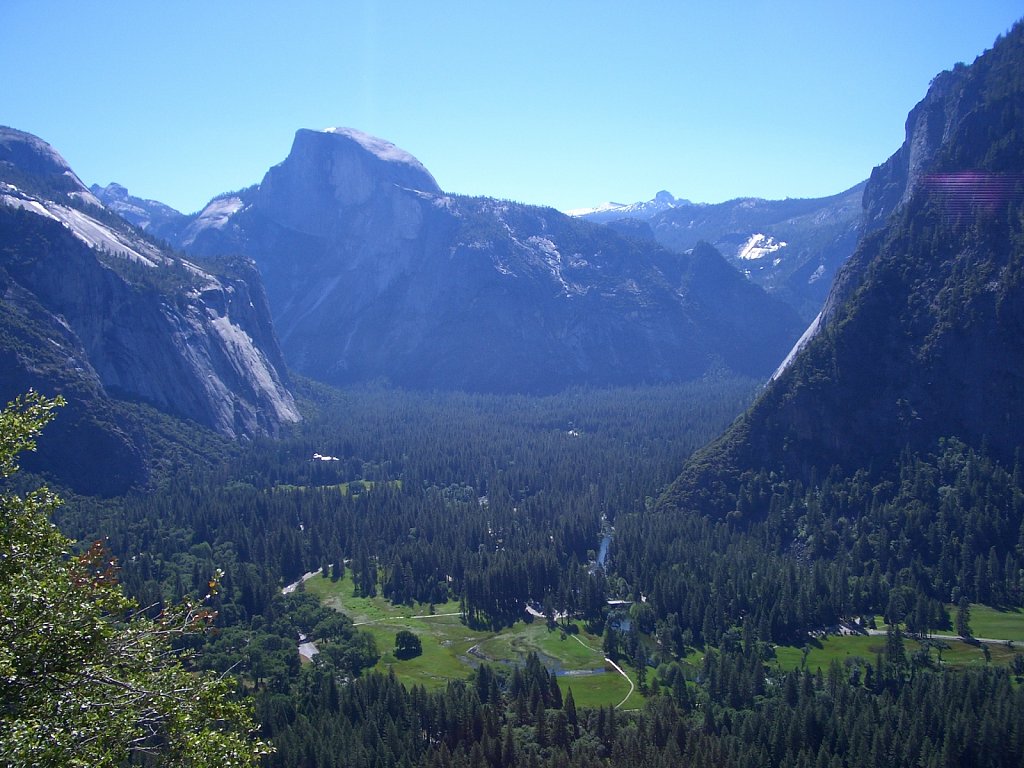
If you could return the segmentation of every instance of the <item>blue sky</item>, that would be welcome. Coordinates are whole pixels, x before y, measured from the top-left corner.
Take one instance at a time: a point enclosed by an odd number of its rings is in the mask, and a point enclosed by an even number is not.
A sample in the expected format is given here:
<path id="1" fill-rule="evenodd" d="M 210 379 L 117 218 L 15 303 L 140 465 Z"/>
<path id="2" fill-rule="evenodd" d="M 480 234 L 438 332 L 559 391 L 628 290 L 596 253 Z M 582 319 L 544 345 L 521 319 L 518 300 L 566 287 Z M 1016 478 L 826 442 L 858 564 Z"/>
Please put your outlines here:
<path id="1" fill-rule="evenodd" d="M 701 203 L 740 197 L 815 197 L 836 193 L 863 179 L 901 144 L 906 114 L 924 95 L 932 76 L 960 61 L 971 62 L 1024 12 L 1019 0 L 842 3 L 758 1 L 592 2 L 232 2 L 224 0 L 157 2 L 1 0 L 0 45 L 5 65 L 0 82 L 0 123 L 31 132 L 51 143 L 88 184 L 118 181 L 140 196 L 162 200 L 188 213 L 198 209 L 215 194 L 259 182 L 268 168 L 286 158 L 296 129 L 348 125 L 389 140 L 420 158 L 445 190 L 569 208 L 651 198 L 660 188 Z"/>

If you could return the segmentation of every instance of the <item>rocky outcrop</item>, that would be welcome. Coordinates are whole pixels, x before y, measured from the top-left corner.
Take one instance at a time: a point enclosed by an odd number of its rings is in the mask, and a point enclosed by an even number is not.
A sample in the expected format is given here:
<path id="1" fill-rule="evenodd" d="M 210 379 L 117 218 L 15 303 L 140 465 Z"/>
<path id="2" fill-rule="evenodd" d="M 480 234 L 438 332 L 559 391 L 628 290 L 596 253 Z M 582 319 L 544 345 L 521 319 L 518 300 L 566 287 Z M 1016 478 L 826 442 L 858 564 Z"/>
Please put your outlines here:
<path id="1" fill-rule="evenodd" d="M 81 184 L 56 152 L 38 138 L 5 128 L 0 134 L 0 146 L 5 148 L 0 165 L 0 304 L 3 310 L 2 351 L 8 363 L 0 376 L 0 395 L 10 399 L 27 385 L 89 399 L 97 409 L 112 396 L 143 401 L 167 413 L 198 423 L 233 439 L 276 433 L 283 425 L 299 419 L 260 284 L 253 265 L 237 260 L 211 269 L 168 253 L 108 210 Z M 142 450 L 111 420 L 107 434 L 124 443 L 129 454 Z"/>
<path id="2" fill-rule="evenodd" d="M 907 201 L 914 190 L 918 187 L 944 141 L 948 139 L 960 113 L 962 73 L 963 68 L 953 71 L 945 71 L 934 78 L 926 96 L 910 112 L 906 122 L 904 143 L 887 161 L 872 171 L 864 197 L 865 219 L 869 230 L 882 226 L 893 212 Z"/>
<path id="3" fill-rule="evenodd" d="M 943 155 L 959 142 L 974 143 L 977 137 L 970 136 L 967 126 L 984 112 L 986 72 L 1001 58 L 999 51 L 989 51 L 970 67 L 958 63 L 952 70 L 939 73 L 932 81 L 926 95 L 909 113 L 905 125 L 905 141 L 895 153 L 872 171 L 864 192 L 863 200 L 865 233 L 870 233 L 885 226 L 891 216 L 909 202 L 914 194 L 929 182 L 939 170 Z M 839 307 L 850 298 L 863 276 L 866 266 L 866 257 L 862 254 L 837 275 L 822 311 L 823 326 L 832 321 Z M 988 126 L 986 140 L 991 141 L 1003 127 Z M 1004 170 L 1019 171 L 1021 166 L 1012 164 Z"/>
<path id="4" fill-rule="evenodd" d="M 100 206 L 99 202 L 70 168 L 61 155 L 43 140 L 31 134 L 0 125 L 0 178 L 27 192 L 51 199 L 76 199 L 89 205 Z"/>
<path id="5" fill-rule="evenodd" d="M 259 186 L 214 201 L 190 223 L 179 244 L 197 254 L 245 253 L 256 261 L 264 278 L 282 346 L 291 367 L 337 385 L 382 378 L 407 387 L 512 392 L 548 392 L 572 385 L 638 384 L 695 378 L 715 369 L 760 376 L 771 370 L 800 330 L 796 315 L 728 268 L 697 292 L 693 280 L 705 264 L 544 208 L 445 194 L 417 160 L 388 143 L 345 128 L 323 132 L 299 131 L 288 159 L 271 169 Z"/>
<path id="6" fill-rule="evenodd" d="M 415 235 L 418 222 L 412 205 L 404 204 L 403 190 L 414 190 L 427 193 L 440 193 L 440 189 L 431 175 L 415 158 L 392 144 L 351 129 L 336 128 L 325 131 L 301 130 L 297 132 L 291 152 L 284 162 L 270 169 L 257 191 L 254 205 L 271 216 L 273 221 L 280 226 L 312 237 L 333 237 L 345 234 L 348 227 L 365 217 L 352 214 L 370 210 L 390 226 L 379 228 L 384 232 L 395 230 L 399 238 Z"/>
<path id="7" fill-rule="evenodd" d="M 163 237 L 179 228 L 187 217 L 175 209 L 158 201 L 136 197 L 130 194 L 127 188 L 117 183 L 111 183 L 103 187 L 95 184 L 91 186 L 90 190 L 105 208 L 114 212 L 130 223 L 148 233 Z"/>

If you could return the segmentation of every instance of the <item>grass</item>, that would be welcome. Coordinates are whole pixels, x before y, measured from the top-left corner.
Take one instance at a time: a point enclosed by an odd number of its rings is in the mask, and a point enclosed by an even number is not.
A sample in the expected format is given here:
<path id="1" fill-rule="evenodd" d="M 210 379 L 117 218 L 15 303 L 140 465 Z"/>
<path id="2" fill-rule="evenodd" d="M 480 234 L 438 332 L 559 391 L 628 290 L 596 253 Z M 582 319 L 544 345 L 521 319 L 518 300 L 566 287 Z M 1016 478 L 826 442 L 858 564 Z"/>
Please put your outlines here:
<path id="1" fill-rule="evenodd" d="M 578 707 L 618 705 L 629 692 L 629 683 L 605 663 L 599 637 L 589 634 L 578 622 L 573 632 L 565 632 L 561 627 L 551 630 L 543 620 L 522 621 L 497 633 L 470 629 L 461 622 L 457 601 L 433 606 L 433 616 L 429 605 L 396 606 L 381 597 L 367 598 L 353 597 L 353 580 L 348 573 L 337 582 L 317 576 L 306 581 L 304 589 L 320 598 L 326 605 L 342 612 L 374 636 L 381 656 L 376 668 L 383 672 L 391 670 L 408 686 L 418 684 L 432 690 L 444 687 L 450 680 L 467 678 L 478 664 L 484 661 L 500 665 L 520 664 L 530 652 L 536 652 L 547 668 L 557 670 L 563 692 L 571 688 Z M 826 672 L 834 658 L 841 662 L 857 656 L 874 665 L 877 654 L 885 652 L 885 636 L 831 635 L 813 639 L 807 646 L 806 660 L 802 647 L 778 646 L 774 666 L 783 671 L 803 667 Z M 987 662 L 982 646 L 949 636 L 940 658 L 944 665 L 958 667 L 1008 665 L 1019 648 L 989 642 Z M 971 605 L 971 627 L 975 635 L 1024 642 L 1024 610 L 1003 611 L 980 605 Z M 423 653 L 413 659 L 398 660 L 393 653 L 396 633 L 403 629 L 415 632 L 421 638 Z M 639 707 L 645 698 L 635 689 L 623 707 L 627 709 Z M 909 656 L 921 648 L 919 642 L 906 637 L 903 644 Z M 932 648 L 929 653 L 936 664 L 939 660 L 938 649 Z M 623 668 L 635 686 L 635 671 Z M 587 674 L 599 669 L 604 670 L 601 674 Z"/>
<path id="2" fill-rule="evenodd" d="M 859 657 L 874 665 L 877 654 L 884 653 L 886 642 L 885 636 L 846 635 L 832 635 L 812 640 L 807 647 L 806 668 L 812 671 L 820 670 L 826 672 L 834 658 L 841 663 L 850 658 Z M 961 667 L 983 666 L 987 663 L 995 665 L 1008 665 L 1019 648 L 1013 648 L 1003 643 L 988 643 L 989 658 L 987 662 L 981 644 L 967 642 L 950 636 L 942 641 L 950 647 L 942 650 L 941 661 L 944 666 Z M 783 671 L 798 668 L 804 665 L 804 652 L 802 648 L 790 646 L 776 647 L 776 666 Z M 904 637 L 904 648 L 909 657 L 921 648 L 921 644 L 908 637 Z M 931 647 L 929 654 L 934 663 L 938 663 L 940 658 L 938 649 Z"/>
<path id="3" fill-rule="evenodd" d="M 999 657 L 1006 656 L 1011 658 L 1015 652 L 1024 652 L 1024 608 L 1001 609 L 973 602 L 970 606 L 969 628 L 973 637 L 994 639 L 1000 642 L 987 644 L 995 659 L 997 647 L 1004 649 L 1006 653 L 999 652 Z M 934 631 L 933 634 L 952 639 L 958 637 L 952 629 Z M 956 616 L 957 608 L 954 604 L 945 606 L 951 617 Z M 881 629 L 888 628 L 881 616 L 876 616 L 877 626 Z M 1008 641 L 1017 647 L 1011 648 L 1004 644 Z M 978 647 L 973 644 L 968 644 L 972 647 Z"/>
<path id="4" fill-rule="evenodd" d="M 467 678 L 478 664 L 485 661 L 500 665 L 521 664 L 529 652 L 535 652 L 546 666 L 560 673 L 559 683 L 564 693 L 571 687 L 576 705 L 582 707 L 618 705 L 630 691 L 630 683 L 605 663 L 600 638 L 589 634 L 577 623 L 574 632 L 564 632 L 560 627 L 551 631 L 543 620 L 522 621 L 497 633 L 470 629 L 461 622 L 458 602 L 435 605 L 431 616 L 430 605 L 396 606 L 381 597 L 353 597 L 353 582 L 347 572 L 338 582 L 317 575 L 304 583 L 304 590 L 320 598 L 324 604 L 349 616 L 355 624 L 373 635 L 382 656 L 375 669 L 384 672 L 391 670 L 408 686 L 418 684 L 430 689 L 443 688 L 450 680 Z M 396 632 L 404 629 L 417 633 L 422 643 L 423 653 L 416 658 L 400 660 L 393 655 Z M 623 706 L 626 710 L 640 706 L 644 697 L 635 689 Z M 635 671 L 625 670 L 635 687 Z M 590 674 L 595 670 L 602 670 L 600 674 Z"/>
<path id="5" fill-rule="evenodd" d="M 1005 640 L 1010 640 L 1016 643 L 1024 644 L 1024 609 L 1019 608 L 1009 609 L 1000 609 L 980 604 L 970 604 L 970 613 L 969 626 L 973 636 Z M 948 606 L 951 616 L 955 616 L 957 610 L 956 606 Z"/>
<path id="6" fill-rule="evenodd" d="M 509 631 L 498 633 L 480 644 L 479 651 L 490 658 L 497 659 L 525 658 L 529 652 L 537 653 L 549 668 L 584 671 L 603 668 L 604 664 L 600 638 L 596 638 L 581 631 L 577 634 L 567 634 L 559 629 L 550 630 L 542 619 L 528 624 L 517 624 Z"/>
<path id="7" fill-rule="evenodd" d="M 613 670 L 605 674 L 590 676 L 564 676 L 557 678 L 564 697 L 566 692 L 571 688 L 575 705 L 579 708 L 596 708 L 601 706 L 616 705 L 624 699 L 629 692 L 629 684 Z M 627 710 L 640 708 L 644 698 L 635 690 L 622 707 Z M 635 677 L 631 670 L 626 671 L 635 686 Z"/>
<path id="8" fill-rule="evenodd" d="M 823 672 L 827 671 L 832 661 L 837 658 L 841 663 L 849 658 L 860 657 L 873 664 L 877 653 L 884 652 L 886 640 L 885 636 L 875 636 L 853 635 L 847 636 L 832 635 L 814 639 L 807 645 L 808 651 L 804 664 L 804 649 L 791 646 L 781 646 L 776 648 L 776 664 L 783 671 L 805 667 L 813 672 L 820 668 Z M 910 650 L 911 643 L 906 642 L 905 647 Z"/>
<path id="9" fill-rule="evenodd" d="M 319 486 L 310 486 L 287 484 L 282 484 L 272 487 L 274 492 L 294 493 L 310 490 L 336 490 L 342 495 L 347 496 L 371 491 L 379 484 L 375 481 L 365 480 L 354 480 L 338 484 Z M 401 489 L 401 480 L 388 481 L 387 485 Z"/>

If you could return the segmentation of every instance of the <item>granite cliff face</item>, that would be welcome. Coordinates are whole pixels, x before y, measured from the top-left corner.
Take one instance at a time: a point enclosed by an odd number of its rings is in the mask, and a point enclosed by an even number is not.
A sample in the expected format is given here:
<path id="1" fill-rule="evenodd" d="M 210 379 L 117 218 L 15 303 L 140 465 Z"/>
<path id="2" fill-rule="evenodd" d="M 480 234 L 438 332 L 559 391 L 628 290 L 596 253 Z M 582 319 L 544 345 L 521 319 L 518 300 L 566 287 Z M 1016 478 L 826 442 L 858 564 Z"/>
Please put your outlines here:
<path id="1" fill-rule="evenodd" d="M 943 144 L 949 140 L 961 115 L 964 95 L 963 88 L 965 67 L 960 66 L 956 70 L 943 72 L 934 78 L 926 95 L 909 114 L 906 122 L 904 143 L 887 161 L 873 170 L 864 199 L 865 217 L 869 230 L 883 226 L 891 213 L 909 200 L 912 193 L 918 188 Z"/>
<path id="2" fill-rule="evenodd" d="M 384 378 L 402 386 L 504 392 L 549 392 L 574 384 L 599 385 L 685 380 L 719 369 L 759 376 L 772 369 L 800 328 L 795 314 L 732 271 L 707 266 L 722 257 L 677 255 L 545 208 L 445 194 L 416 158 L 390 144 L 346 128 L 321 132 L 299 131 L 288 159 L 270 170 L 258 186 L 212 201 L 182 232 L 177 243 L 195 254 L 243 253 L 255 260 L 263 275 L 285 356 L 296 371 L 337 384 Z M 696 277 L 713 273 L 716 277 L 696 287 Z"/>
<path id="3" fill-rule="evenodd" d="M 729 495 L 745 472 L 768 470 L 806 482 L 837 467 L 845 472 L 890 466 L 903 450 L 932 451 L 941 437 L 953 436 L 1010 464 L 1020 449 L 1024 407 L 1024 191 L 1024 27 L 1020 25 L 972 64 L 937 77 L 926 99 L 910 114 L 905 145 L 873 173 L 864 197 L 870 221 L 876 222 L 842 270 L 822 314 L 752 409 L 720 439 L 691 460 L 667 500 L 728 514 Z"/>
<path id="4" fill-rule="evenodd" d="M 383 230 L 397 229 L 399 237 L 413 235 L 418 224 L 413 209 L 401 192 L 409 190 L 438 194 L 441 190 L 427 170 L 412 156 L 387 142 L 350 129 L 336 128 L 323 131 L 301 130 L 297 132 L 290 155 L 284 162 L 270 169 L 258 189 L 255 204 L 260 210 L 271 212 L 277 225 L 314 237 L 329 237 L 341 235 L 354 223 L 365 221 L 367 213 L 382 217 L 391 226 L 379 228 Z"/>
<path id="5" fill-rule="evenodd" d="M 285 378 L 284 368 L 256 271 L 241 261 L 223 264 L 214 271 L 166 252 L 105 207 L 78 180 L 56 152 L 35 136 L 0 128 L 0 333 L 5 364 L 0 375 L 0 396 L 8 399 L 31 385 L 45 392 L 67 391 L 69 400 L 81 393 L 103 410 L 112 398 L 139 399 L 169 414 L 197 422 L 229 438 L 269 434 L 300 418 Z M 107 436 L 138 459 L 142 451 L 111 417 Z M 95 451 L 87 446 L 79 446 L 85 454 Z"/>
<path id="6" fill-rule="evenodd" d="M 961 196 L 962 202 L 971 197 L 979 199 L 991 197 L 995 185 L 1004 195 L 1015 182 L 1004 174 L 1019 174 L 1024 165 L 1014 164 L 1013 149 L 1014 132 L 991 124 L 991 114 L 997 106 L 990 103 L 996 93 L 1008 109 L 1012 109 L 1013 94 L 1002 71 L 1008 67 L 1004 59 L 1014 57 L 1013 43 L 1000 41 L 1002 48 L 987 52 L 969 67 L 959 63 L 951 70 L 939 73 L 933 80 L 926 95 L 909 113 L 905 126 L 905 141 L 893 155 L 872 171 L 863 196 L 865 233 L 869 233 L 887 226 L 891 217 L 911 201 L 915 193 L 949 198 L 950 192 Z M 832 322 L 837 312 L 857 288 L 867 268 L 866 257 L 871 252 L 861 249 L 848 267 L 838 273 L 821 312 L 821 325 Z M 997 166 L 1002 181 L 982 171 L 982 163 Z M 959 171 L 949 172 L 942 170 L 951 165 L 960 167 Z M 975 170 L 983 172 L 973 178 L 969 175 Z M 1019 25 L 1011 37 L 1020 35 Z M 1001 73 L 992 75 L 993 67 Z M 975 156 L 968 161 L 967 153 Z"/>

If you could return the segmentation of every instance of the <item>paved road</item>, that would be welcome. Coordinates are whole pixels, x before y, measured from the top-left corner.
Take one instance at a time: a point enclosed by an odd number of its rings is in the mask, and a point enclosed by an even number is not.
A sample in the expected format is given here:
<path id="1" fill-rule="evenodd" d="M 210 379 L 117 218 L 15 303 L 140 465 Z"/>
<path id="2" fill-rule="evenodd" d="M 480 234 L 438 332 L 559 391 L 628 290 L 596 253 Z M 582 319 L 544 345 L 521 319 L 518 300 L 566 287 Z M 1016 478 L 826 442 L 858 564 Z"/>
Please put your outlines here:
<path id="1" fill-rule="evenodd" d="M 989 644 L 1014 644 L 1013 640 L 974 637 L 965 638 L 957 635 L 934 634 L 928 634 L 923 637 L 934 640 L 956 640 Z M 887 630 L 869 629 L 865 632 L 870 636 L 886 636 Z M 909 637 L 921 636 L 908 633 L 904 633 L 904 636 Z"/>

